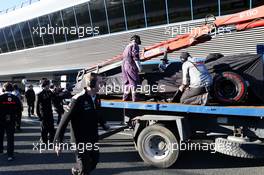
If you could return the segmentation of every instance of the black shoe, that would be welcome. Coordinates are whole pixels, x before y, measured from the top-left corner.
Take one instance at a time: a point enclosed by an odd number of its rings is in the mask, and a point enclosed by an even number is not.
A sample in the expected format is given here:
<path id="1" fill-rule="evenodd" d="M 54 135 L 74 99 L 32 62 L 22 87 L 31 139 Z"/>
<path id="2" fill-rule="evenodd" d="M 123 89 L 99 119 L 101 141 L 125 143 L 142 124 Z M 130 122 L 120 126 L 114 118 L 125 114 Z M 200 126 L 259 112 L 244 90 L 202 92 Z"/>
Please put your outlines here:
<path id="1" fill-rule="evenodd" d="M 21 132 L 23 130 L 20 128 L 16 128 L 17 132 Z"/>
<path id="2" fill-rule="evenodd" d="M 71 170 L 72 175 L 79 175 L 80 173 L 81 172 L 77 169 L 73 167 Z"/>
<path id="3" fill-rule="evenodd" d="M 14 159 L 15 158 L 11 156 L 10 158 L 9 156 L 7 160 L 9 161 L 13 161 Z"/>

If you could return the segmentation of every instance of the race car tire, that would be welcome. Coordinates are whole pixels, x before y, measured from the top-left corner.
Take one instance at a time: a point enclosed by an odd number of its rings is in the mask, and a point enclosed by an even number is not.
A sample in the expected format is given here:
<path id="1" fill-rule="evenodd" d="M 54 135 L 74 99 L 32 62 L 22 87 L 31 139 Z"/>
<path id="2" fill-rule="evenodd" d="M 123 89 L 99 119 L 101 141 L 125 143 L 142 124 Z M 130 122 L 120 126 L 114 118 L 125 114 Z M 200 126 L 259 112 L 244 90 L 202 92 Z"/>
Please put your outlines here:
<path id="1" fill-rule="evenodd" d="M 233 104 L 242 102 L 245 98 L 247 93 L 247 85 L 243 77 L 236 73 L 232 72 L 223 72 L 223 73 L 216 75 L 214 79 L 213 88 L 213 95 L 218 102 L 224 103 Z"/>

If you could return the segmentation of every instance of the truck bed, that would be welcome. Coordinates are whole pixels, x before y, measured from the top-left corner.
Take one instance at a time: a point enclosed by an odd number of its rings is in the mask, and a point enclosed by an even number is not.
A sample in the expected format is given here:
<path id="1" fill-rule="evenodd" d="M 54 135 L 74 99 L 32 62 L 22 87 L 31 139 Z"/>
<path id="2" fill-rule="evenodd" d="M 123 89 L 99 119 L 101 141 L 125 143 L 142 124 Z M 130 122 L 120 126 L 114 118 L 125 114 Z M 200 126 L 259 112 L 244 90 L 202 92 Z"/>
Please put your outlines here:
<path id="1" fill-rule="evenodd" d="M 158 111 L 168 112 L 189 113 L 209 114 L 222 115 L 243 116 L 253 117 L 257 117 L 261 118 L 264 117 L 264 106 L 207 106 L 191 105 L 187 105 L 176 103 L 154 102 L 137 102 L 117 100 L 102 100 L 102 107 L 107 108 L 131 109 L 139 110 Z"/>

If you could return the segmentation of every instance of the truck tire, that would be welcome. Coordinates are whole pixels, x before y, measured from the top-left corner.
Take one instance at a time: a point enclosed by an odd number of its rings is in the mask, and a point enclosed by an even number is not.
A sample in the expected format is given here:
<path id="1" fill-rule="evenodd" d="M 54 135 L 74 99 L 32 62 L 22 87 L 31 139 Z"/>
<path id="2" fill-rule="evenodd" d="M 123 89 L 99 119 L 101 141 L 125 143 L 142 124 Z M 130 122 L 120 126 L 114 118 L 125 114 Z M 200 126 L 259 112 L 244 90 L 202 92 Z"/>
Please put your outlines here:
<path id="1" fill-rule="evenodd" d="M 215 143 L 215 151 L 226 155 L 243 158 L 254 159 L 260 158 L 264 158 L 264 144 L 260 142 L 252 142 L 246 141 L 240 142 L 242 141 L 231 140 L 224 138 L 216 138 Z"/>
<path id="2" fill-rule="evenodd" d="M 220 74 L 215 76 L 214 81 L 213 87 L 214 93 L 213 95 L 219 102 L 231 104 L 238 103 L 243 101 L 247 93 L 247 85 L 243 78 L 239 75 L 237 73 L 231 72 L 224 72 Z"/>
<path id="3" fill-rule="evenodd" d="M 144 161 L 146 163 L 152 166 L 154 166 L 160 168 L 167 168 L 171 166 L 175 163 L 178 158 L 179 152 L 179 144 L 177 139 L 174 133 L 163 125 L 159 124 L 156 124 L 149 126 L 142 131 L 139 136 L 137 142 L 138 151 L 141 157 Z"/>

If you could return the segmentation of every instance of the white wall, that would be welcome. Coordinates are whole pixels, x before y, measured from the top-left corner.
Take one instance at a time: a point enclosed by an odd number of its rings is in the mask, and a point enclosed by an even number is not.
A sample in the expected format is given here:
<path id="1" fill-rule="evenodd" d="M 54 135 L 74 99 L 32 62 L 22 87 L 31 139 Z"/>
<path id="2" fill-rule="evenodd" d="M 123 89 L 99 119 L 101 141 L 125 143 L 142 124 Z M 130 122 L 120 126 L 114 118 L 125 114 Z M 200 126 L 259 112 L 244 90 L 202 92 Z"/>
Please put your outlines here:
<path id="1" fill-rule="evenodd" d="M 0 15 L 0 28 L 11 25 L 41 16 L 47 14 L 49 14 L 56 11 L 70 7 L 74 5 L 80 4 L 84 2 L 88 2 L 90 0 L 41 0 L 38 2 L 34 3 L 29 6 L 24 7 L 8 13 Z"/>

